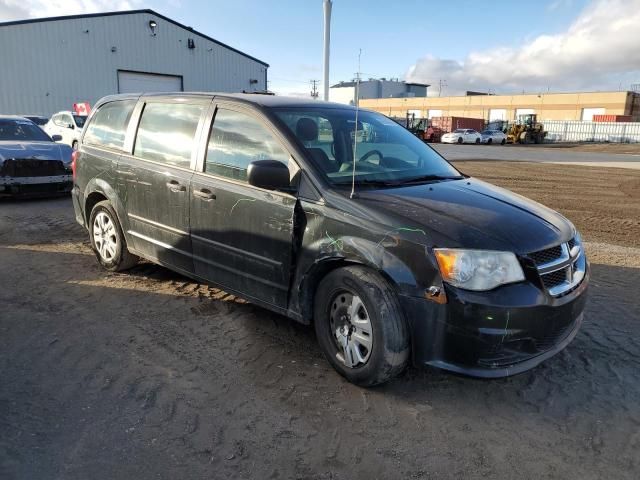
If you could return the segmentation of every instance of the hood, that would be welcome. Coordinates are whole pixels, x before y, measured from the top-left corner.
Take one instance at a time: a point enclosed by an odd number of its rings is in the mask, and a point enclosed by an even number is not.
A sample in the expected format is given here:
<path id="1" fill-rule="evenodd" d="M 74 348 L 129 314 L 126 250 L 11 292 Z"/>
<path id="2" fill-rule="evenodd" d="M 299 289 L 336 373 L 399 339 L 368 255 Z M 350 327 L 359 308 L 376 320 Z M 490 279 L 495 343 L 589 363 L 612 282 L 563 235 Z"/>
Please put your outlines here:
<path id="1" fill-rule="evenodd" d="M 397 188 L 361 191 L 357 201 L 363 206 L 384 214 L 384 223 L 389 222 L 398 227 L 422 228 L 430 239 L 429 244 L 437 247 L 470 248 L 512 251 L 521 254 L 534 252 L 569 240 L 574 235 L 574 227 L 566 218 L 545 206 L 509 191 L 478 180 L 469 178 L 465 179 Z"/>
<path id="2" fill-rule="evenodd" d="M 70 164 L 72 151 L 71 147 L 67 145 L 50 142 L 14 142 L 0 141 L 0 164 L 9 159 L 26 159 L 49 160 L 61 160 L 66 165 Z"/>

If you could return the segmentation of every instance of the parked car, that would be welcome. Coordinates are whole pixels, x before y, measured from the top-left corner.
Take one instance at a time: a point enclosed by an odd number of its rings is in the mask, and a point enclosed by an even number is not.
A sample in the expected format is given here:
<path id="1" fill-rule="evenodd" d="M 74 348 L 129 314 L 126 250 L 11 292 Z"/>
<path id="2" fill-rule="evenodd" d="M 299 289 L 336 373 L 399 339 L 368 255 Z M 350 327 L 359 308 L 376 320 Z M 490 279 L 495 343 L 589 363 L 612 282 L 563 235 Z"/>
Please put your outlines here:
<path id="1" fill-rule="evenodd" d="M 37 115 L 23 115 L 23 117 L 29 120 L 30 120 L 44 130 L 45 125 L 48 123 L 49 119 L 48 117 Z"/>
<path id="2" fill-rule="evenodd" d="M 455 131 L 442 135 L 441 140 L 442 143 L 474 143 L 479 144 L 482 138 L 479 132 L 475 130 L 471 129 L 456 129 Z"/>
<path id="3" fill-rule="evenodd" d="M 485 130 L 481 132 L 481 139 L 482 143 L 491 144 L 498 144 L 505 145 L 507 136 L 502 131 L 498 130 Z"/>
<path id="4" fill-rule="evenodd" d="M 0 196 L 12 196 L 20 194 L 42 194 L 65 193 L 70 192 L 72 187 L 71 158 L 72 151 L 69 146 L 53 143 L 60 137 L 51 138 L 38 126 L 26 118 L 14 116 L 0 116 Z"/>
<path id="5" fill-rule="evenodd" d="M 69 111 L 64 111 L 54 114 L 46 125 L 45 130 L 50 136 L 55 135 L 60 135 L 62 138 L 61 142 L 70 146 L 75 150 L 76 149 L 87 117 L 78 115 Z"/>
<path id="6" fill-rule="evenodd" d="M 401 372 L 409 361 L 479 377 L 500 377 L 528 370 L 562 350 L 574 338 L 582 322 L 589 272 L 580 236 L 569 220 L 547 207 L 461 173 L 424 142 L 382 114 L 360 110 L 350 106 L 272 96 L 182 93 L 158 95 L 120 95 L 103 98 L 92 112 L 75 155 L 73 201 L 77 221 L 86 228 L 98 261 L 106 270 L 119 271 L 132 267 L 141 257 L 243 297 L 260 306 L 314 326 L 321 349 L 333 367 L 353 383 L 366 386 L 385 382 Z"/>

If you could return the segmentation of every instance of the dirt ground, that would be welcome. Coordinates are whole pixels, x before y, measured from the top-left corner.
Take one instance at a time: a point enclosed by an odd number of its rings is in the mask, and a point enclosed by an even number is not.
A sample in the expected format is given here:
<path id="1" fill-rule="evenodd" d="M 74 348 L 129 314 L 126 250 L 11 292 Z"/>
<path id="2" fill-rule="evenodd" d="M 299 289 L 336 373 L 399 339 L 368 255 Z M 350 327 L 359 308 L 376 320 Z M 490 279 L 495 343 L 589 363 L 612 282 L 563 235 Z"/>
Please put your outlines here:
<path id="1" fill-rule="evenodd" d="M 409 369 L 400 379 L 380 388 L 365 390 L 343 381 L 322 358 L 312 330 L 147 262 L 122 275 L 101 271 L 87 245 L 85 232 L 74 222 L 70 199 L 0 202 L 0 479 L 192 479 L 237 478 L 268 479 L 307 478 L 330 479 L 388 478 L 463 479 L 637 479 L 640 474 L 640 244 L 640 173 L 539 164 L 480 162 L 457 163 L 462 170 L 531 197 L 563 212 L 581 229 L 592 259 L 592 281 L 584 326 L 568 349 L 532 371 L 505 379 L 477 380 L 430 369 Z"/>

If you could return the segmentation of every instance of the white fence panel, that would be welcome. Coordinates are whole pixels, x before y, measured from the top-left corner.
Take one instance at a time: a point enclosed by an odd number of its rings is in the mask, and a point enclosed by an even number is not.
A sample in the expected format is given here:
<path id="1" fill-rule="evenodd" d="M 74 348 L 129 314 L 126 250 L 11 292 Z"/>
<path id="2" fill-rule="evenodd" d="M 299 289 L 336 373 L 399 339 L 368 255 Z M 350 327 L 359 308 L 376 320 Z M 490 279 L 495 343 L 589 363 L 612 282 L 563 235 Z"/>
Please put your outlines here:
<path id="1" fill-rule="evenodd" d="M 600 142 L 623 143 L 636 143 L 640 142 L 640 122 L 596 122 L 574 121 L 544 121 L 544 127 L 547 132 L 546 141 L 559 142 Z"/>

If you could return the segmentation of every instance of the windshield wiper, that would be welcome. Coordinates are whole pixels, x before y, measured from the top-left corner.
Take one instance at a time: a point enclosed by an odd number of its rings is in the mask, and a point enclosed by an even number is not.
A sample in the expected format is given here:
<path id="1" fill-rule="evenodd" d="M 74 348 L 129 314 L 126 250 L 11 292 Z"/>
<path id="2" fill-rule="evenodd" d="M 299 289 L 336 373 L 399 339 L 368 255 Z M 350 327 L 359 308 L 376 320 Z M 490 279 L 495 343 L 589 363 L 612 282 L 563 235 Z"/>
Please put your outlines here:
<path id="1" fill-rule="evenodd" d="M 435 181 L 450 180 L 457 180 L 465 178 L 464 176 L 460 175 L 435 175 L 427 175 L 406 179 L 401 181 L 402 184 L 410 184 L 423 183 Z"/>
<path id="2" fill-rule="evenodd" d="M 377 179 L 357 179 L 355 182 L 356 185 L 373 186 L 397 186 L 402 185 L 402 182 L 396 181 L 385 180 Z M 351 182 L 337 182 L 334 184 L 342 186 L 347 185 L 351 185 Z"/>

